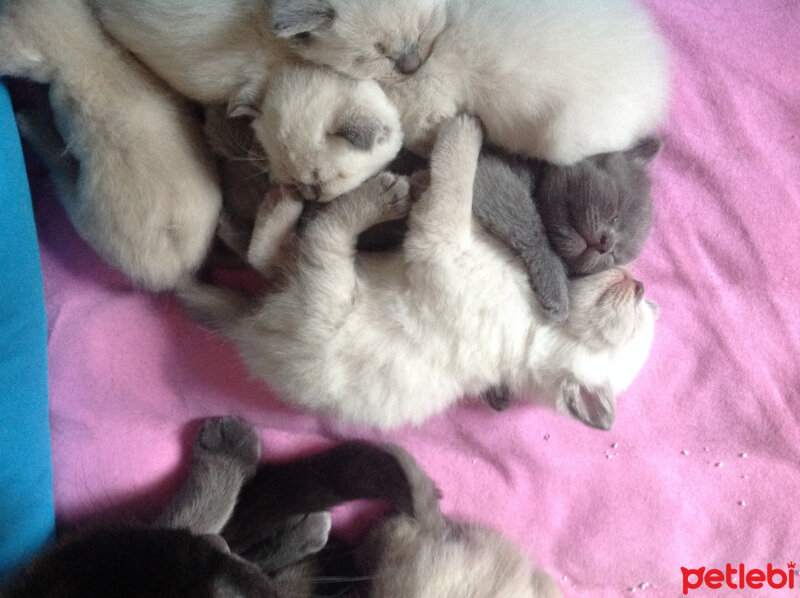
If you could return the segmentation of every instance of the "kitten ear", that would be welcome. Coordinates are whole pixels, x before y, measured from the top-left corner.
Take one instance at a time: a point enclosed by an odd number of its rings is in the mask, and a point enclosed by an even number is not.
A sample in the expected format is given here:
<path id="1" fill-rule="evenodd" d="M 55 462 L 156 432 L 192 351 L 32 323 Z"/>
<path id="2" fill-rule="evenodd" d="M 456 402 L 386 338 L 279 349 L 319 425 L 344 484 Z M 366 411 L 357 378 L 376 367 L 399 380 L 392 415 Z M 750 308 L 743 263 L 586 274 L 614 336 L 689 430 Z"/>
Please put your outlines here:
<path id="1" fill-rule="evenodd" d="M 384 142 L 390 133 L 389 128 L 376 119 L 367 117 L 353 116 L 345 119 L 340 123 L 334 134 L 335 136 L 343 138 L 356 148 L 365 151 L 369 151 L 377 144 Z"/>
<path id="2" fill-rule="evenodd" d="M 261 116 L 261 105 L 263 101 L 264 91 L 263 86 L 255 82 L 252 82 L 245 85 L 236 92 L 231 98 L 228 104 L 227 111 L 227 116 L 231 118 L 248 117 L 246 118 L 254 119 Z"/>
<path id="3" fill-rule="evenodd" d="M 557 404 L 561 410 L 591 427 L 603 430 L 611 430 L 615 415 L 614 398 L 608 388 L 588 388 L 580 384 L 575 378 L 571 377 L 561 382 Z"/>
<path id="4" fill-rule="evenodd" d="M 662 144 L 661 138 L 654 136 L 650 136 L 640 140 L 634 147 L 626 151 L 626 155 L 631 159 L 645 165 L 649 164 L 657 155 L 660 151 Z"/>
<path id="5" fill-rule="evenodd" d="M 272 29 L 277 36 L 283 38 L 289 38 L 297 35 L 314 31 L 332 22 L 335 17 L 335 11 L 327 0 L 274 0 L 272 8 Z"/>

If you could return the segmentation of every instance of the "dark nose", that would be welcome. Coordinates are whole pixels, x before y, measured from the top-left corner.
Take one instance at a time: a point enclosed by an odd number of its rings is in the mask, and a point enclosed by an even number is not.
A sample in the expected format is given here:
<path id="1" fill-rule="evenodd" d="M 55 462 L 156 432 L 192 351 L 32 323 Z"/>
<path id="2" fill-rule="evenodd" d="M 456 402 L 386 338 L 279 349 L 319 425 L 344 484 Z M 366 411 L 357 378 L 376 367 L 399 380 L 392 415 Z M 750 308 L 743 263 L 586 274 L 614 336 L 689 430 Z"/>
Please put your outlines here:
<path id="1" fill-rule="evenodd" d="M 415 73 L 420 67 L 422 62 L 417 45 L 412 47 L 406 48 L 403 53 L 396 58 L 395 62 L 397 70 L 403 74 L 408 75 Z"/>
<path id="2" fill-rule="evenodd" d="M 644 295 L 644 287 L 643 283 L 635 279 L 634 284 L 634 290 L 635 296 L 637 299 L 641 299 Z"/>
<path id="3" fill-rule="evenodd" d="M 296 184 L 298 191 L 303 198 L 303 199 L 309 201 L 316 201 L 320 198 L 321 194 L 321 190 L 319 185 L 309 185 L 301 183 Z"/>
<path id="4" fill-rule="evenodd" d="M 609 235 L 603 233 L 599 239 L 593 246 L 600 254 L 604 254 L 609 252 L 613 247 L 613 241 Z"/>

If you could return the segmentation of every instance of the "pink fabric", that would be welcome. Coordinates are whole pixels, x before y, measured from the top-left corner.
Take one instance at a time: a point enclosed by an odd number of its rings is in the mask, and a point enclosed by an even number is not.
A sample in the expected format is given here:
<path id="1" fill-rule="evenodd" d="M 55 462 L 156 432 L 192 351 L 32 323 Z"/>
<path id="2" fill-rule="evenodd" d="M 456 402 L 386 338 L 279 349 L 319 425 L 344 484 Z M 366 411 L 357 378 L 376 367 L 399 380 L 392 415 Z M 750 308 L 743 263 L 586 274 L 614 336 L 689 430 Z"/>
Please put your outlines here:
<path id="1" fill-rule="evenodd" d="M 231 346 L 188 320 L 171 298 L 134 291 L 122 276 L 103 264 L 75 235 L 41 173 L 33 177 L 48 308 L 55 488 L 58 514 L 63 522 L 76 522 L 96 513 L 151 513 L 175 490 L 184 470 L 191 433 L 199 419 L 218 414 L 242 415 L 261 427 L 265 458 L 291 456 L 349 436 L 396 441 L 416 455 L 444 493 L 443 507 L 450 515 L 486 523 L 506 533 L 556 576 L 566 596 L 601 598 L 630 595 L 677 596 L 681 591 L 681 567 L 778 566 L 800 559 L 800 374 L 800 277 L 797 265 L 800 258 L 800 3 L 702 0 L 651 0 L 647 1 L 671 46 L 673 62 L 672 109 L 664 131 L 665 147 L 653 168 L 656 215 L 652 235 L 634 269 L 662 310 L 650 359 L 632 388 L 619 399 L 614 430 L 604 433 L 524 403 L 498 415 L 479 405 L 462 405 L 420 427 L 383 436 L 298 412 L 278 402 L 263 384 L 251 381 Z M 766 590 L 697 590 L 691 596 L 772 595 Z"/>

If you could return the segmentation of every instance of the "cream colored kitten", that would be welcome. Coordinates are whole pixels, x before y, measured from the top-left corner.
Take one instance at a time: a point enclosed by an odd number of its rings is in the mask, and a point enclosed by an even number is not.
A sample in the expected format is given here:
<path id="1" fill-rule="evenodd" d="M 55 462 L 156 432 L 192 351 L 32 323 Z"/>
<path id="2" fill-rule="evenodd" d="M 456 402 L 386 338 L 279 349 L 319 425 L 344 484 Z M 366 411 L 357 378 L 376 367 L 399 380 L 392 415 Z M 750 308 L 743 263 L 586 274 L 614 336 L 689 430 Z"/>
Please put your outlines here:
<path id="1" fill-rule="evenodd" d="M 102 23 L 111 34 L 170 85 L 188 97 L 205 104 L 227 104 L 229 116 L 250 116 L 258 139 L 263 146 L 272 183 L 297 186 L 304 199 L 326 201 L 353 189 L 366 179 L 380 171 L 400 150 L 402 136 L 398 113 L 378 85 L 371 81 L 355 81 L 328 70 L 299 64 L 288 50 L 288 44 L 273 34 L 269 17 L 269 2 L 256 0 L 90 0 Z M 314 14 L 306 14 L 313 22 Z"/>
<path id="2" fill-rule="evenodd" d="M 268 171 L 270 184 L 296 188 L 302 200 L 326 202 L 352 190 L 384 168 L 398 153 L 403 142 L 398 114 L 376 82 L 351 79 L 322 68 L 310 66 L 285 66 L 267 82 L 263 100 L 252 123 L 255 137 L 263 149 L 263 170 Z M 275 205 L 266 199 L 260 205 L 252 207 L 259 225 L 254 229 L 255 237 L 246 244 L 223 220 L 222 231 L 240 254 L 246 254 L 248 262 L 258 270 L 268 271 L 287 235 L 293 230 L 302 210 L 301 203 L 287 199 Z M 219 153 L 237 153 L 230 141 L 225 142 L 225 124 L 217 112 L 210 131 L 213 145 Z M 258 167 L 259 149 L 251 145 L 245 134 L 244 146 L 234 158 L 255 161 L 251 168 Z M 230 127 L 240 127 L 242 123 L 231 123 Z M 228 147 L 220 148 L 220 140 Z"/>
<path id="3" fill-rule="evenodd" d="M 191 115 L 189 107 L 140 66 L 133 58 L 110 42 L 81 0 L 11 0 L 0 7 L 0 73 L 50 83 L 50 97 L 58 132 L 35 116 L 21 119 L 23 133 L 27 132 L 49 163 L 59 194 L 68 214 L 80 234 L 107 260 L 121 269 L 137 283 L 154 290 L 171 289 L 179 279 L 199 268 L 214 233 L 221 201 L 213 160 L 201 136 L 201 126 Z"/>
<path id="4" fill-rule="evenodd" d="M 431 159 L 431 186 L 411 208 L 408 233 L 402 253 L 354 256 L 355 238 L 361 231 L 382 220 L 401 217 L 408 209 L 408 182 L 386 172 L 333 203 L 308 224 L 298 248 L 297 271 L 284 291 L 266 296 L 256 311 L 247 317 L 240 298 L 220 289 L 184 289 L 181 295 L 195 315 L 207 322 L 217 322 L 238 346 L 249 367 L 289 401 L 311 409 L 327 411 L 349 421 L 387 428 L 407 423 L 418 424 L 466 396 L 503 383 L 516 395 L 541 401 L 592 426 L 608 429 L 614 420 L 614 397 L 628 386 L 645 361 L 653 337 L 655 309 L 642 299 L 642 286 L 623 269 L 615 269 L 570 282 L 570 315 L 563 324 L 551 324 L 539 309 L 522 266 L 506 248 L 473 223 L 471 208 L 474 175 L 482 137 L 478 123 L 462 116 L 443 125 Z"/>
<path id="5" fill-rule="evenodd" d="M 187 97 L 205 104 L 229 103 L 234 111 L 239 104 L 258 103 L 266 82 L 274 70 L 287 62 L 288 56 L 285 43 L 271 32 L 266 13 L 268 4 L 263 0 L 89 0 L 102 24 L 110 34 L 171 86 Z"/>
<path id="6" fill-rule="evenodd" d="M 668 82 L 666 48 L 646 12 L 632 0 L 360 0 L 273 0 L 273 27 L 276 34 L 290 39 L 294 52 L 308 60 L 331 67 L 347 75 L 378 80 L 400 110 L 407 146 L 427 154 L 440 122 L 460 112 L 476 113 L 486 128 L 488 140 L 510 152 L 564 164 L 574 163 L 590 155 L 627 149 L 640 138 L 652 132 L 665 114 Z"/>

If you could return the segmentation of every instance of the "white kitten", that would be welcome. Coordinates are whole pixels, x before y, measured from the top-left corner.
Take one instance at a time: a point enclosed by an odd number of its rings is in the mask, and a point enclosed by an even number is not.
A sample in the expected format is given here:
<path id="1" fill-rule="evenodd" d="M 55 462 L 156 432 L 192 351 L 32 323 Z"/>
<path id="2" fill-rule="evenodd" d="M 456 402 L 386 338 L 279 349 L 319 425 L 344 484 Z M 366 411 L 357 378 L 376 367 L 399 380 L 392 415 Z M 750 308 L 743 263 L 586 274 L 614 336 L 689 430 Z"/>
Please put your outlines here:
<path id="1" fill-rule="evenodd" d="M 271 32 L 266 13 L 268 4 L 261 0 L 89 0 L 99 19 L 110 34 L 171 86 L 187 97 L 202 103 L 230 103 L 233 110 L 238 104 L 257 102 L 273 69 L 287 62 L 286 45 Z"/>
<path id="2" fill-rule="evenodd" d="M 311 66 L 285 66 L 275 73 L 266 86 L 263 103 L 250 111 L 257 114 L 251 125 L 264 152 L 264 169 L 269 172 L 269 183 L 296 188 L 304 200 L 326 202 L 352 190 L 384 168 L 398 153 L 402 145 L 402 134 L 398 114 L 376 82 L 351 79 L 322 68 Z M 288 232 L 292 231 L 302 209 L 301 203 L 288 200 L 271 208 L 263 203 L 257 210 L 259 220 L 264 226 L 257 228 L 259 238 L 246 250 L 249 262 L 259 270 L 266 271 Z M 211 142 L 218 148 L 224 136 L 224 124 L 217 115 Z M 258 159 L 257 148 L 251 147 L 245 136 L 245 147 L 240 149 L 238 159 Z M 245 252 L 241 240 L 232 240 L 239 253 Z M 225 236 L 232 239 L 241 236 L 234 233 Z M 237 150 L 228 142 L 228 150 Z"/>
<path id="3" fill-rule="evenodd" d="M 325 201 L 351 190 L 383 168 L 398 152 L 403 140 L 397 111 L 376 83 L 369 81 L 355 81 L 324 69 L 296 64 L 284 41 L 271 32 L 268 1 L 254 0 L 90 0 L 107 30 L 169 84 L 186 96 L 205 104 L 228 104 L 228 116 L 251 116 L 259 142 L 264 146 L 272 183 L 296 185 L 305 199 Z M 305 14 L 306 22 L 314 22 L 321 17 L 310 11 Z"/>
<path id="4" fill-rule="evenodd" d="M 445 597 L 499 598 L 557 598 L 562 594 L 551 576 L 543 570 L 534 568 L 526 555 L 501 534 L 485 526 L 454 520 L 444 516 L 440 510 L 438 492 L 433 482 L 410 455 L 399 446 L 385 445 L 382 449 L 393 455 L 402 469 L 410 489 L 413 515 L 401 513 L 388 517 L 370 530 L 363 544 L 356 549 L 356 557 L 362 571 L 371 579 L 368 595 L 372 598 Z"/>
<path id="5" fill-rule="evenodd" d="M 312 409 L 329 411 L 347 420 L 387 428 L 407 423 L 418 424 L 463 397 L 503 383 L 516 395 L 535 397 L 595 427 L 610 428 L 614 414 L 614 396 L 628 386 L 646 358 L 654 332 L 654 308 L 641 298 L 642 286 L 624 270 L 616 269 L 570 282 L 571 310 L 565 324 L 551 324 L 539 309 L 522 266 L 506 248 L 473 223 L 471 208 L 473 182 L 481 140 L 480 125 L 465 116 L 443 124 L 431 159 L 431 186 L 411 208 L 408 233 L 402 253 L 354 256 L 355 238 L 361 231 L 382 220 L 400 217 L 408 208 L 408 182 L 386 172 L 333 203 L 309 223 L 298 246 L 297 271 L 283 291 L 267 296 L 253 315 L 243 318 L 240 298 L 218 289 L 186 289 L 180 294 L 195 315 L 208 322 L 217 321 L 236 342 L 246 362 L 289 401 Z"/>
<path id="6" fill-rule="evenodd" d="M 400 111 L 407 145 L 418 152 L 428 152 L 439 123 L 461 111 L 476 114 L 484 124 L 489 141 L 513 153 L 542 158 L 555 163 L 569 164 L 593 154 L 627 149 L 657 126 L 665 113 L 668 79 L 665 47 L 644 10 L 630 0 L 332 0 L 273 0 L 273 27 L 277 35 L 290 38 L 296 54 L 354 77 L 378 79 Z M 330 8 L 327 20 L 319 17 L 326 5 Z"/>
<path id="7" fill-rule="evenodd" d="M 192 117 L 188 106 L 103 35 L 99 25 L 81 0 L 11 0 L 0 7 L 0 73 L 27 77 L 50 85 L 50 97 L 58 132 L 35 117 L 21 119 L 23 133 L 27 132 L 50 165 L 62 202 L 79 233 L 103 256 L 138 283 L 153 290 L 170 289 L 181 278 L 197 269 L 205 256 L 216 225 L 221 199 L 212 158 L 201 136 L 200 124 Z"/>
<path id="8" fill-rule="evenodd" d="M 299 66 L 282 68 L 268 83 L 260 113 L 253 122 L 256 135 L 266 153 L 271 181 L 276 184 L 296 186 L 305 200 L 328 201 L 355 188 L 365 180 L 383 169 L 398 153 L 402 145 L 402 133 L 397 111 L 375 82 L 354 80 L 318 67 Z"/>

